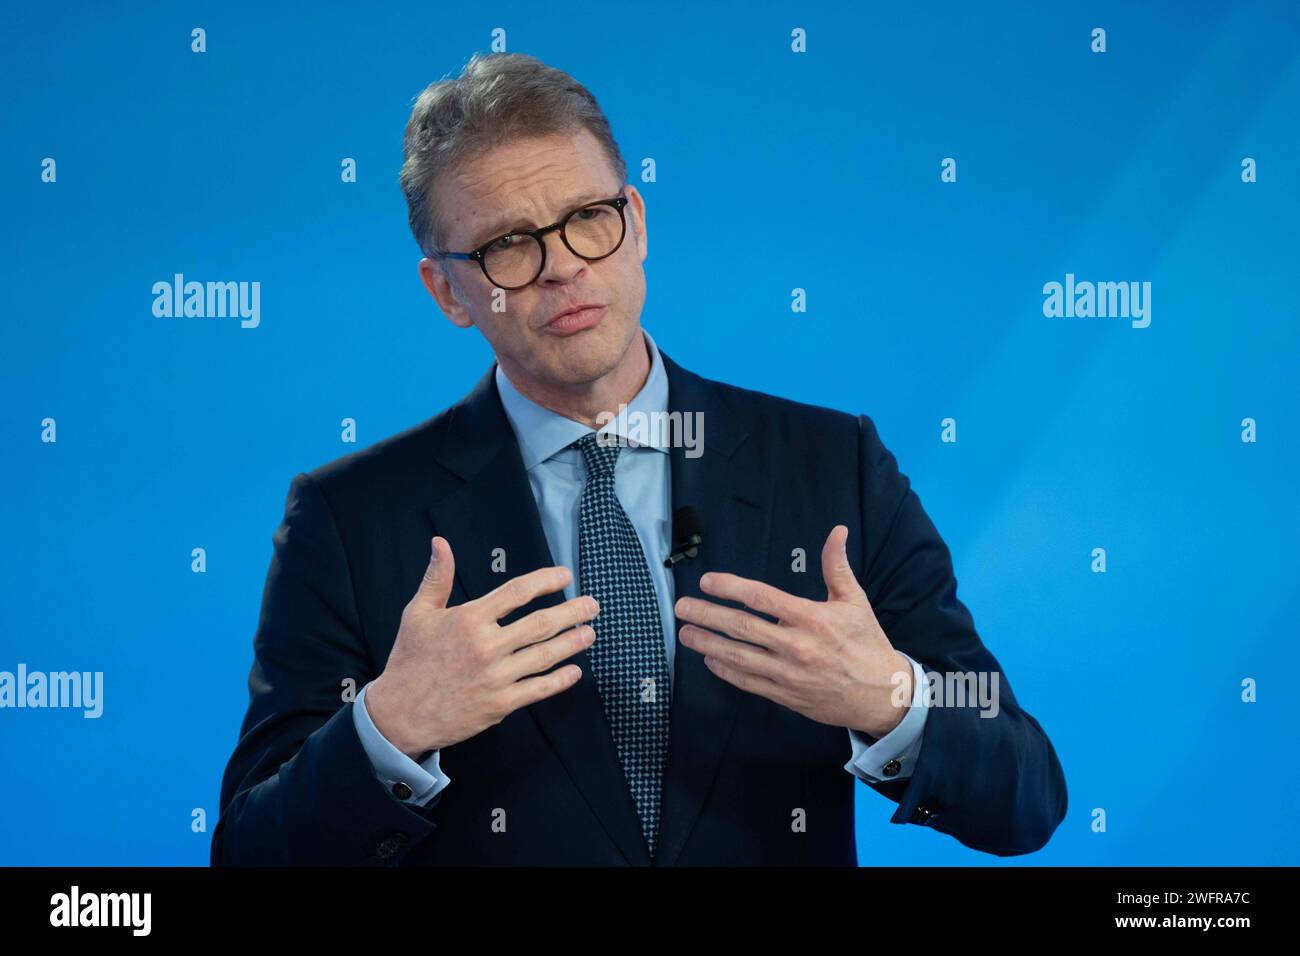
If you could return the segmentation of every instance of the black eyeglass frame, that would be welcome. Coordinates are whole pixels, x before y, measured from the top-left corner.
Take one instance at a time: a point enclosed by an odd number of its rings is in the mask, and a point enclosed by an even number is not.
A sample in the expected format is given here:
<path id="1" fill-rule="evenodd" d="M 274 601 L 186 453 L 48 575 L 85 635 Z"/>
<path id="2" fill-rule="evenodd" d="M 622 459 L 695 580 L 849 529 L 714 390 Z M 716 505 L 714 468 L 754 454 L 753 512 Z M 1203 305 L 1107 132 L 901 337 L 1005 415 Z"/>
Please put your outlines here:
<path id="1" fill-rule="evenodd" d="M 495 237 L 469 252 L 435 251 L 428 257 L 434 259 L 472 260 L 478 263 L 485 277 L 495 287 L 510 291 L 524 288 L 536 281 L 545 269 L 547 252 L 543 236 L 559 229 L 562 242 L 575 255 L 589 262 L 599 261 L 617 252 L 626 237 L 626 216 L 624 210 L 628 202 L 626 195 L 621 190 L 619 195 L 613 198 L 586 203 L 570 211 L 559 221 L 535 230 L 522 230 L 508 233 Z M 592 206 L 611 205 L 620 213 L 621 231 L 619 239 L 611 251 L 601 256 L 593 257 L 586 256 L 574 249 L 568 240 L 565 227 L 572 216 Z M 512 236 L 532 237 L 541 249 L 541 258 L 537 272 L 528 282 L 514 286 L 501 286 L 488 274 L 485 262 L 486 251 L 495 243 Z"/>

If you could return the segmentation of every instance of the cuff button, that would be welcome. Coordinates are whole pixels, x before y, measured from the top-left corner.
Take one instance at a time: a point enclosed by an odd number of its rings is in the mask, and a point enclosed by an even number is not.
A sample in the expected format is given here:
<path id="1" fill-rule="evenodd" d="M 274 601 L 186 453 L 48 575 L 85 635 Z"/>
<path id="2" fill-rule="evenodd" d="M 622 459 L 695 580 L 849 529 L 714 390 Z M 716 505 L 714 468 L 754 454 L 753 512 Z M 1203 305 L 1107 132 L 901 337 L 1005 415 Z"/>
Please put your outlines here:
<path id="1" fill-rule="evenodd" d="M 902 767 L 901 763 L 896 759 L 891 759 L 884 765 L 882 773 L 886 777 L 894 777 L 901 771 Z"/>
<path id="2" fill-rule="evenodd" d="M 375 853 L 380 860 L 386 860 L 392 857 L 406 845 L 409 839 L 405 832 L 395 832 L 386 837 L 376 848 Z"/>
<path id="3" fill-rule="evenodd" d="M 413 792 L 409 785 L 403 782 L 395 782 L 391 789 L 393 794 L 399 799 L 404 801 L 410 799 L 413 794 Z"/>

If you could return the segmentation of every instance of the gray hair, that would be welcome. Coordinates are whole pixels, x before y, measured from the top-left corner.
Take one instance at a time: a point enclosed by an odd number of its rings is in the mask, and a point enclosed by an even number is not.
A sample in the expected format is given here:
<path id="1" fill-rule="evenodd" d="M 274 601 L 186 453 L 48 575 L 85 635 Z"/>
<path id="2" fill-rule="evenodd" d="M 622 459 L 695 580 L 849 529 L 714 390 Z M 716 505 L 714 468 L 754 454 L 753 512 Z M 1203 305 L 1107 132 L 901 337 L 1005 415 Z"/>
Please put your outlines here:
<path id="1" fill-rule="evenodd" d="M 570 75 L 522 53 L 473 54 L 458 78 L 433 82 L 417 96 L 404 134 L 404 161 L 398 178 L 408 206 L 408 219 L 411 230 L 424 255 L 443 249 L 444 226 L 433 198 L 436 181 L 488 149 L 515 138 L 589 131 L 602 147 L 620 183 L 626 182 L 626 165 L 605 116 L 593 95 Z M 443 272 L 451 278 L 443 259 Z"/>

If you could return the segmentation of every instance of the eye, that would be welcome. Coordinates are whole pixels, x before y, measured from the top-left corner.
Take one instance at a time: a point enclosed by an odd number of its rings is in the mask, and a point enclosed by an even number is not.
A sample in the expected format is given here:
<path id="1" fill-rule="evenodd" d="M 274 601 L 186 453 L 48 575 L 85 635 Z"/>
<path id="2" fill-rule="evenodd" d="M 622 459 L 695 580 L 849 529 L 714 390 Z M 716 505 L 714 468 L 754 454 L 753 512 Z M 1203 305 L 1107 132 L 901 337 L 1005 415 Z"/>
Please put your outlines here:
<path id="1" fill-rule="evenodd" d="M 504 251 L 509 249 L 518 242 L 518 236 L 511 234 L 501 237 L 493 242 L 489 247 L 487 251 L 492 252 Z"/>

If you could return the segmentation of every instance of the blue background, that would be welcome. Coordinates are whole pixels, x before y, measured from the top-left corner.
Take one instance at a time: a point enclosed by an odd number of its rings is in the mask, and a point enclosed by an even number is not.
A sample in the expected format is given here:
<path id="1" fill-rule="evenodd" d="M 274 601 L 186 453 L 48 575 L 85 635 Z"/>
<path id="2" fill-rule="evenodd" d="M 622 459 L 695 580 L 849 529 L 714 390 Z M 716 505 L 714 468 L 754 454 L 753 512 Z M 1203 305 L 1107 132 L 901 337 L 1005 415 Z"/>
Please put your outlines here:
<path id="1" fill-rule="evenodd" d="M 0 43 L 6 92 L 0 163 L 4 281 L 0 669 L 105 671 L 105 715 L 88 721 L 76 710 L 0 710 L 0 864 L 206 864 L 221 772 L 237 738 L 270 544 L 292 476 L 424 420 L 464 395 L 492 360 L 479 334 L 454 329 L 420 285 L 397 174 L 411 97 L 507 30 L 507 46 L 572 73 L 599 98 L 649 209 L 647 327 L 670 356 L 705 376 L 872 417 L 952 550 L 963 599 L 1021 701 L 1053 739 L 1068 778 L 1070 813 L 1043 852 L 1001 861 L 925 828 L 888 825 L 893 803 L 858 786 L 858 849 L 863 864 L 1296 864 L 1296 567 L 1297 224 L 1300 219 L 1300 7 L 1290 2 L 564 5 L 311 4 L 12 5 Z M 261 281 L 261 327 L 241 330 L 237 319 L 154 318 L 152 284 L 179 272 L 198 280 Z M 1043 283 L 1078 279 L 1151 281 L 1152 323 L 1043 317 Z M 358 445 L 340 442 L 342 418 L 359 422 Z M 790 52 L 791 28 L 808 30 L 808 53 Z M 359 182 L 340 182 L 341 158 L 357 159 Z M 39 441 L 43 417 L 58 419 L 57 444 Z M 39 181 L 45 156 L 58 160 L 57 185 Z M 1258 703 L 1240 702 L 1244 677 L 1259 680 Z M 957 419 L 958 443 L 940 442 L 940 421 Z M 958 160 L 958 182 L 940 182 L 942 158 Z M 191 548 L 207 549 L 207 573 L 191 573 Z M 1258 183 L 1240 181 L 1244 156 L 1258 160 Z M 1107 29 L 1108 53 L 1089 51 L 1095 26 Z M 1242 418 L 1258 421 L 1258 443 L 1240 441 Z M 1092 548 L 1107 549 L 1108 572 L 1090 571 Z M 207 53 L 190 52 L 194 26 L 207 29 Z M 793 288 L 807 289 L 808 313 L 790 311 Z M 638 181 L 645 156 L 657 160 L 657 182 Z M 194 807 L 206 809 L 208 833 L 190 831 Z M 1092 809 L 1106 809 L 1107 833 L 1091 832 Z"/>

